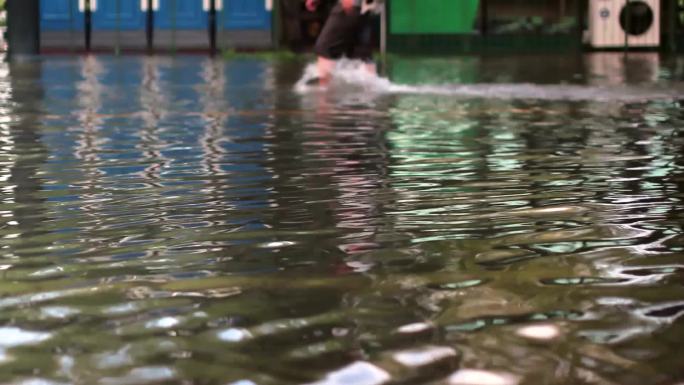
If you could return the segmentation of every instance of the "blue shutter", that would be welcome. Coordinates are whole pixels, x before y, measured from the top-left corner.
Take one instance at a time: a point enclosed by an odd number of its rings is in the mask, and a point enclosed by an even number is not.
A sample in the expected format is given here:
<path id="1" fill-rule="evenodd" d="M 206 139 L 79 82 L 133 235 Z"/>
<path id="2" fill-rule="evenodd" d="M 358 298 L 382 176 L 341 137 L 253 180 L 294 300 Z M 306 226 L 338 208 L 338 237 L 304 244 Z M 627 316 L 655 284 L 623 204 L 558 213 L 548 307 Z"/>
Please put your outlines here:
<path id="1" fill-rule="evenodd" d="M 59 31 L 80 30 L 84 30 L 84 21 L 83 14 L 78 11 L 78 0 L 40 0 L 41 29 L 45 31 Z"/>
<path id="2" fill-rule="evenodd" d="M 271 30 L 271 12 L 265 9 L 265 0 L 224 0 L 223 25 L 224 29 Z"/>
<path id="3" fill-rule="evenodd" d="M 160 8 L 155 17 L 155 27 L 162 29 L 172 29 L 175 24 L 175 29 L 184 30 L 203 30 L 208 28 L 208 13 L 203 10 L 202 5 L 202 0 L 160 0 Z"/>
<path id="4" fill-rule="evenodd" d="M 145 16 L 140 7 L 140 0 L 97 0 L 98 8 L 93 14 L 93 30 L 114 30 L 118 28 L 121 30 L 137 30 L 145 29 Z"/>

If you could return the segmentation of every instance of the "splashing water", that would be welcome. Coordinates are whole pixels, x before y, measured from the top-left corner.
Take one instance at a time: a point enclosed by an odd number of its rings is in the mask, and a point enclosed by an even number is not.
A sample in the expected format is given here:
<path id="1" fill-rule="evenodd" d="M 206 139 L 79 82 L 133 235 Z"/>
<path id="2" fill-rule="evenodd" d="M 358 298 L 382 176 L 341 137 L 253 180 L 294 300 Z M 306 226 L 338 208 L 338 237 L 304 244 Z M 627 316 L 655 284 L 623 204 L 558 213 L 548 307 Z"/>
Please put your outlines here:
<path id="1" fill-rule="evenodd" d="M 573 87 L 466 84 L 454 79 L 506 79 L 510 83 L 558 84 L 565 79 L 586 79 L 589 85 L 573 92 L 610 94 L 596 85 L 627 83 L 633 92 L 672 85 L 684 78 L 684 59 L 636 64 L 619 81 L 600 77 L 612 71 L 612 56 L 598 68 L 557 55 L 557 68 L 531 56 L 473 59 L 392 58 L 391 80 L 370 75 L 357 63 L 342 64 L 329 88 L 296 95 L 292 88 L 304 69 L 300 62 L 243 58 L 228 60 L 179 55 L 174 57 L 92 55 L 87 57 L 53 56 L 14 65 L 1 61 L 0 188 L 3 196 L 0 220 L 0 384 L 79 384 L 364 385 L 575 384 L 674 385 L 683 382 L 681 342 L 684 335 L 684 231 L 681 208 L 684 200 L 683 103 L 579 102 L 503 99 L 493 91 L 507 89 L 514 97 L 572 93 Z M 493 95 L 467 99 L 468 92 Z"/>
<path id="2" fill-rule="evenodd" d="M 361 61 L 355 60 L 343 59 L 336 62 L 332 75 L 330 86 L 335 88 L 344 87 L 361 87 L 363 91 L 378 93 L 391 93 L 406 89 L 407 91 L 414 87 L 394 85 L 389 79 L 381 77 L 367 70 L 365 64 Z M 305 69 L 301 79 L 295 84 L 295 91 L 299 93 L 305 93 L 314 89 L 319 89 L 322 87 L 318 84 L 319 74 L 316 63 L 310 63 Z"/>
<path id="3" fill-rule="evenodd" d="M 363 92 L 377 95 L 388 94 L 409 94 L 442 95 L 465 98 L 506 99 L 560 100 L 571 101 L 594 101 L 607 102 L 611 101 L 630 102 L 653 100 L 671 100 L 679 98 L 684 94 L 684 84 L 670 83 L 664 88 L 657 85 L 638 85 L 600 86 L 560 84 L 553 85 L 524 83 L 481 83 L 473 84 L 409 85 L 396 84 L 389 79 L 368 71 L 362 61 L 344 59 L 337 61 L 328 88 L 318 84 L 319 75 L 315 62 L 306 67 L 302 76 L 295 86 L 295 92 L 303 94 L 316 90 L 331 88 L 343 92 Z"/>

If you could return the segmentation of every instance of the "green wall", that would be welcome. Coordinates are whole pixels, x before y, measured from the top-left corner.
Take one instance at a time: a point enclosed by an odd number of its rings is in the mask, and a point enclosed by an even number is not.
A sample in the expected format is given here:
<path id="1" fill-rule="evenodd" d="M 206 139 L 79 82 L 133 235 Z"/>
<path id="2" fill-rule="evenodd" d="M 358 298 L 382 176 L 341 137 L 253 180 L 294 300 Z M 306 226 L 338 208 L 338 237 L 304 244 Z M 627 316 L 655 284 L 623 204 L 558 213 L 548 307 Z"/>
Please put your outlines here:
<path id="1" fill-rule="evenodd" d="M 391 0 L 390 28 L 392 34 L 454 34 L 471 33 L 474 29 L 480 0 Z"/>

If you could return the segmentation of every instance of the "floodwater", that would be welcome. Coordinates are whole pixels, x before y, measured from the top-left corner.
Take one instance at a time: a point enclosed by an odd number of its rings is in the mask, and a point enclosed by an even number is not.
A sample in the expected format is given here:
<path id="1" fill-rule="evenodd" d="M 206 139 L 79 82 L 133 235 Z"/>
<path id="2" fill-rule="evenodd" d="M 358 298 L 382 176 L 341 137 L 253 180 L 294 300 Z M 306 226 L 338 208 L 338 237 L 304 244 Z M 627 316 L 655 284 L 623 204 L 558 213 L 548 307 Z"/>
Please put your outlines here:
<path id="1" fill-rule="evenodd" d="M 344 67 L 328 89 L 297 84 L 307 62 L 246 59 L 227 61 L 198 57 L 47 57 L 37 62 L 0 66 L 0 383 L 55 385 L 206 384 L 443 385 L 576 384 L 673 385 L 684 381 L 684 158 L 683 59 L 648 55 L 599 54 L 575 57 L 431 58 L 391 58 L 383 70 L 390 80 L 376 79 Z"/>

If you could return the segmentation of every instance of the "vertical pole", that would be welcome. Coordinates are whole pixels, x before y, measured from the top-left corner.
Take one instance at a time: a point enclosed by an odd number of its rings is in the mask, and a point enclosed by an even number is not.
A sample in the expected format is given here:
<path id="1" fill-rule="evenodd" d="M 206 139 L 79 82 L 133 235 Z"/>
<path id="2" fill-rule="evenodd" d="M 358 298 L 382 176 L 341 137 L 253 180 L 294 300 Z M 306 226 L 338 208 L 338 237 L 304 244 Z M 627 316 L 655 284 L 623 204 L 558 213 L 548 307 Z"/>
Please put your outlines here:
<path id="1" fill-rule="evenodd" d="M 210 0 L 209 19 L 208 18 L 209 28 L 210 52 L 211 56 L 215 56 L 217 51 L 217 20 L 216 13 L 217 15 L 216 6 L 216 0 Z"/>
<path id="2" fill-rule="evenodd" d="M 115 51 L 115 55 L 119 56 L 120 52 L 120 44 L 121 38 L 120 40 L 121 24 L 121 0 L 116 0 L 116 34 Z"/>
<path id="3" fill-rule="evenodd" d="M 631 20 L 630 14 L 627 14 L 626 19 L 624 38 L 624 53 L 626 57 L 629 47 L 629 35 L 628 31 L 630 30 Z M 626 6 L 628 9 L 630 2 L 630 0 L 626 0 Z"/>
<path id="4" fill-rule="evenodd" d="M 223 33 L 225 20 L 225 12 L 226 4 L 222 2 L 217 15 L 217 25 L 218 23 L 217 34 L 218 34 L 217 43 L 220 47 L 221 51 L 223 51 L 226 49 L 225 40 L 225 33 Z M 215 0 L 218 1 L 224 1 L 222 0 Z"/>
<path id="5" fill-rule="evenodd" d="M 6 8 L 7 12 L 7 32 L 9 52 L 9 56 L 35 55 L 39 53 L 40 49 L 40 23 L 39 0 L 7 0 Z"/>
<path id="6" fill-rule="evenodd" d="M 272 37 L 275 49 L 278 50 L 281 48 L 282 32 L 283 27 L 282 18 L 281 8 L 282 8 L 281 0 L 276 0 L 273 5 L 273 9 L 272 13 L 273 17 L 273 29 Z"/>
<path id="7" fill-rule="evenodd" d="M 486 36 L 488 33 L 488 0 L 480 0 L 480 31 L 482 36 Z"/>
<path id="8" fill-rule="evenodd" d="M 147 2 L 146 23 L 146 34 L 147 50 L 148 54 L 152 54 L 154 45 L 154 17 L 153 0 L 144 0 Z"/>
<path id="9" fill-rule="evenodd" d="M 171 26 L 172 32 L 171 30 L 172 35 L 171 38 L 171 53 L 174 54 L 176 53 L 176 41 L 177 35 L 176 37 L 177 19 L 177 1 L 175 0 L 170 0 L 171 6 L 172 7 L 171 12 Z"/>
<path id="10" fill-rule="evenodd" d="M 386 3 L 382 3 L 381 6 L 380 23 L 381 21 L 380 32 L 381 35 L 380 40 L 380 50 L 383 57 L 386 57 L 387 51 L 388 28 L 387 27 L 387 7 Z"/>
<path id="11" fill-rule="evenodd" d="M 676 26 L 678 16 L 678 12 L 676 0 L 669 0 L 669 14 L 671 15 L 669 19 L 669 34 L 668 32 L 669 40 L 669 50 L 673 53 L 677 51 Z"/>
<path id="12" fill-rule="evenodd" d="M 85 23 L 84 27 L 85 31 L 85 46 L 86 52 L 91 52 L 92 28 L 92 15 L 91 4 L 90 0 L 87 0 L 86 3 L 84 13 L 84 23 Z"/>
<path id="13" fill-rule="evenodd" d="M 586 8 L 584 0 L 577 0 L 576 5 L 576 17 L 577 19 L 576 24 L 577 32 L 576 30 L 577 35 L 577 39 L 579 43 L 578 45 L 582 50 L 584 41 L 583 39 L 584 35 L 584 32 L 587 27 L 585 20 L 587 13 L 587 6 Z"/>
<path id="14" fill-rule="evenodd" d="M 69 4 L 69 17 L 70 21 L 69 26 L 69 41 L 71 42 L 70 47 L 70 51 L 74 52 L 73 51 L 75 47 L 74 40 L 75 42 L 74 19 L 75 11 L 74 6 L 74 2 L 70 0 L 68 4 Z"/>
<path id="15" fill-rule="evenodd" d="M 672 40 L 674 47 L 674 52 L 678 52 L 681 49 L 679 35 L 681 31 L 684 20 L 682 20 L 682 15 L 684 10 L 680 4 L 677 0 L 672 0 L 674 4 L 673 7 L 673 36 Z"/>
<path id="16" fill-rule="evenodd" d="M 565 16 L 567 7 L 566 0 L 558 0 L 560 1 L 559 10 L 558 14 L 559 12 L 558 20 L 561 21 Z"/>

